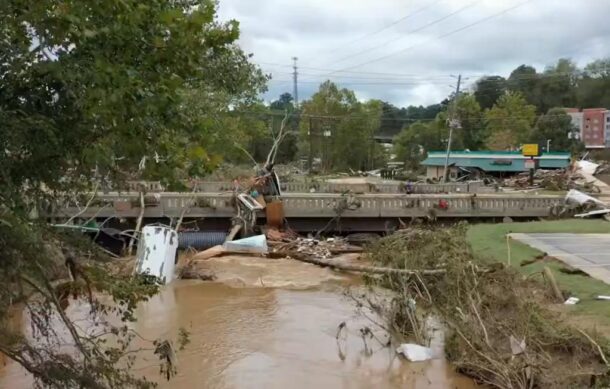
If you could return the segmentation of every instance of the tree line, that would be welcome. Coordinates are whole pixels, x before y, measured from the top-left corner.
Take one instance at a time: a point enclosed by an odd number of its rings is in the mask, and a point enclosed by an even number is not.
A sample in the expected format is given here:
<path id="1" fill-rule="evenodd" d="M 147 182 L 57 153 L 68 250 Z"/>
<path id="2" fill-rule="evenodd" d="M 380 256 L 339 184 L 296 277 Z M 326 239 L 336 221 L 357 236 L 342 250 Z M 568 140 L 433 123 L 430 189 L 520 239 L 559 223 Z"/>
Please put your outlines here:
<path id="1" fill-rule="evenodd" d="M 383 166 L 388 157 L 387 151 L 376 142 L 376 138 L 393 138 L 395 154 L 398 160 L 414 166 L 425 156 L 427 151 L 447 149 L 448 119 L 455 118 L 458 125 L 452 143 L 452 149 L 487 150 L 514 150 L 524 143 L 539 143 L 543 150 L 550 145 L 550 150 L 577 152 L 583 149 L 582 143 L 577 139 L 579 135 L 563 108 L 610 107 L 610 59 L 595 60 L 581 69 L 569 59 L 561 59 L 539 72 L 533 66 L 522 65 L 513 70 L 507 78 L 497 75 L 484 76 L 477 80 L 471 91 L 461 93 L 456 100 L 452 94 L 439 103 L 426 106 L 410 106 L 401 108 L 381 100 L 358 101 L 354 92 L 329 81 L 322 83 L 317 92 L 297 109 L 293 105 L 292 96 L 287 92 L 269 106 L 259 105 L 258 110 L 277 115 L 288 110 L 294 116 L 293 128 L 299 135 L 286 140 L 281 162 L 287 162 L 299 158 L 314 164 L 318 162 L 321 170 L 373 169 Z M 251 126 L 244 146 L 259 159 L 263 150 L 270 142 L 271 128 L 268 117 L 263 125 Z M 243 161 L 243 156 L 236 155 L 235 161 Z M 252 132 L 252 128 L 259 128 L 258 132 Z"/>
<path id="2" fill-rule="evenodd" d="M 428 150 L 442 150 L 446 148 L 448 135 L 447 115 L 453 115 L 460 122 L 453 145 L 453 149 L 487 150 L 514 150 L 524 143 L 538 143 L 544 149 L 550 145 L 550 150 L 578 152 L 583 149 L 578 130 L 573 127 L 570 117 L 563 108 L 610 108 L 610 59 L 605 59 L 593 61 L 581 69 L 568 59 L 560 59 L 557 63 L 539 72 L 532 66 L 522 65 L 513 70 L 508 78 L 497 75 L 485 76 L 476 81 L 473 91 L 458 96 L 453 110 L 446 104 L 433 120 L 417 122 L 402 129 L 395 139 L 395 145 L 398 158 L 406 162 L 415 163 L 423 158 Z"/>

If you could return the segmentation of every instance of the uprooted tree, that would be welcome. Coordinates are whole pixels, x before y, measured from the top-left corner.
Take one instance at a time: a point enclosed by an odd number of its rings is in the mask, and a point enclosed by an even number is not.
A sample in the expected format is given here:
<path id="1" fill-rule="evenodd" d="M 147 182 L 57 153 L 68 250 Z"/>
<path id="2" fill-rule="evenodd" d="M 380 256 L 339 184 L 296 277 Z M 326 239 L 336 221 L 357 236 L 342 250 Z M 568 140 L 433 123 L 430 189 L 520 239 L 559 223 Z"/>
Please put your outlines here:
<path id="1" fill-rule="evenodd" d="M 135 170 L 143 178 L 173 177 L 178 172 L 206 171 L 215 163 L 213 148 L 231 135 L 219 131 L 223 121 L 216 116 L 233 106 L 254 101 L 266 78 L 235 44 L 240 32 L 236 21 L 221 23 L 216 18 L 216 3 L 211 0 L 120 0 L 5 0 L 0 7 L 0 209 L 0 352 L 22 365 L 34 377 L 38 386 L 61 388 L 106 388 L 151 387 L 151 381 L 133 376 L 129 368 L 134 363 L 133 334 L 126 322 L 134 319 L 134 306 L 157 291 L 154 280 L 116 276 L 101 268 L 95 250 L 74 237 L 56 232 L 35 216 L 54 203 L 74 199 L 103 182 L 116 182 L 130 177 Z M 89 304 L 91 332 L 77 326 L 64 311 L 69 296 L 78 296 Z M 171 349 L 164 341 L 149 345 L 166 364 L 161 365 L 168 376 L 173 372 Z M 27 334 L 11 325 L 11 315 L 23 309 L 31 325 Z M 104 303 L 97 297 L 105 294 L 113 297 L 113 303 Z M 104 320 L 107 314 L 119 318 L 118 323 Z"/>

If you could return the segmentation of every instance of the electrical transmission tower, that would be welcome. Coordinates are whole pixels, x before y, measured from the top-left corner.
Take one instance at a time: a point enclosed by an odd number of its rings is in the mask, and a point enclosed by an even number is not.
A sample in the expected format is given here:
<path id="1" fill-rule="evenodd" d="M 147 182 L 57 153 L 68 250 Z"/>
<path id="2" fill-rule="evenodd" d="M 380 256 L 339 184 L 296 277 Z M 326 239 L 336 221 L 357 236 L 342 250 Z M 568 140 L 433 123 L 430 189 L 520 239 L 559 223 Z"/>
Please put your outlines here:
<path id="1" fill-rule="evenodd" d="M 293 77 L 293 91 L 294 103 L 295 109 L 298 108 L 299 103 L 298 94 L 298 70 L 297 63 L 298 59 L 297 57 L 293 57 L 293 70 L 294 68 Z"/>

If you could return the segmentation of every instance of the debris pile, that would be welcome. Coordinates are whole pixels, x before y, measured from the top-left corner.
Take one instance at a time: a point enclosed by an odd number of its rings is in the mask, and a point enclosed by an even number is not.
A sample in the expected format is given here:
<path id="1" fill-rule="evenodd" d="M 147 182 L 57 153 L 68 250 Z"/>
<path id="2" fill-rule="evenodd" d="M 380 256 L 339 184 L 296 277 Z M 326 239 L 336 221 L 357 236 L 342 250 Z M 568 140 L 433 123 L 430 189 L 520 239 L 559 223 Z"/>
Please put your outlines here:
<path id="1" fill-rule="evenodd" d="M 607 342 L 568 324 L 557 311 L 549 307 L 558 303 L 549 285 L 531 278 L 525 278 L 513 269 L 508 269 L 502 264 L 491 264 L 484 270 L 474 265 L 474 257 L 465 241 L 466 226 L 460 225 L 452 228 L 418 229 L 397 233 L 381 239 L 370 247 L 370 259 L 382 265 L 405 269 L 443 269 L 435 273 L 422 271 L 411 274 L 389 274 L 367 278 L 368 283 L 393 290 L 396 297 L 387 306 L 379 308 L 389 321 L 390 326 L 408 337 L 419 339 L 425 338 L 427 318 L 432 315 L 441 320 L 447 330 L 445 352 L 449 360 L 462 372 L 491 387 L 500 388 L 565 388 L 586 387 L 592 383 L 607 384 L 609 379 L 606 355 L 610 350 Z"/>
<path id="2" fill-rule="evenodd" d="M 348 253 L 358 253 L 364 250 L 360 247 L 351 245 L 341 238 L 329 238 L 325 240 L 319 240 L 311 238 L 304 238 L 298 237 L 298 238 L 278 244 L 273 247 L 273 252 L 278 253 L 282 253 L 288 255 L 296 253 L 303 255 L 312 256 L 318 258 L 327 259 L 337 255 Z"/>
<path id="3" fill-rule="evenodd" d="M 533 185 L 530 185 L 529 172 L 521 173 L 514 176 L 503 181 L 503 186 L 506 187 L 520 189 L 526 189 L 539 188 L 551 191 L 564 191 L 572 189 L 576 189 L 592 193 L 600 191 L 592 183 L 586 182 L 582 174 L 576 172 L 572 172 L 568 169 L 550 170 L 539 169 L 535 171 Z"/>
<path id="4" fill-rule="evenodd" d="M 566 191 L 574 189 L 591 194 L 597 194 L 601 193 L 600 185 L 604 185 L 594 176 L 610 169 L 609 165 L 600 165 L 587 161 L 583 160 L 575 162 L 571 167 L 566 169 L 546 170 L 542 169 L 538 169 L 534 172 L 533 185 L 530 184 L 530 172 L 524 172 L 503 180 L 501 183 L 503 187 L 518 189 L 543 189 L 551 191 Z"/>

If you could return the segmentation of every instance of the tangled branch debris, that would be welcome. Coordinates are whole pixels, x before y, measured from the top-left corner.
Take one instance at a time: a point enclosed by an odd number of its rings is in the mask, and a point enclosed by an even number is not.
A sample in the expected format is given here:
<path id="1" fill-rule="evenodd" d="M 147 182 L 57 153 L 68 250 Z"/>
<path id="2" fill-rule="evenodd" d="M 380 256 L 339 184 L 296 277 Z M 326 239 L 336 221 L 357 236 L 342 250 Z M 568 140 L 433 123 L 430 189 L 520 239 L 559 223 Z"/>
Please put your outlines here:
<path id="1" fill-rule="evenodd" d="M 572 327 L 562 320 L 560 314 L 548 308 L 557 298 L 548 286 L 536 280 L 524 278 L 517 272 L 502 265 L 492 266 L 488 272 L 476 272 L 474 257 L 465 241 L 465 225 L 451 228 L 428 230 L 422 229 L 403 231 L 382 239 L 370 247 L 370 256 L 377 264 L 402 269 L 444 269 L 445 271 L 423 277 L 395 273 L 367 278 L 371 283 L 391 289 L 397 294 L 386 313 L 392 327 L 401 329 L 404 335 L 420 338 L 429 314 L 438 317 L 447 328 L 446 355 L 458 369 L 480 382 L 496 388 L 572 388 L 608 384 L 609 378 L 605 354 L 610 350 L 607 340 Z M 418 314 L 413 314 L 416 305 Z"/>

